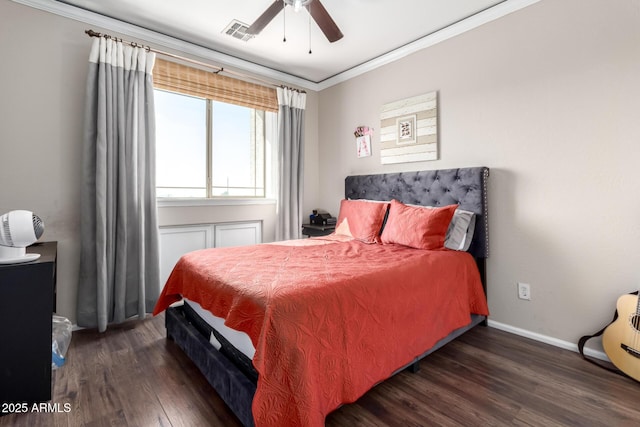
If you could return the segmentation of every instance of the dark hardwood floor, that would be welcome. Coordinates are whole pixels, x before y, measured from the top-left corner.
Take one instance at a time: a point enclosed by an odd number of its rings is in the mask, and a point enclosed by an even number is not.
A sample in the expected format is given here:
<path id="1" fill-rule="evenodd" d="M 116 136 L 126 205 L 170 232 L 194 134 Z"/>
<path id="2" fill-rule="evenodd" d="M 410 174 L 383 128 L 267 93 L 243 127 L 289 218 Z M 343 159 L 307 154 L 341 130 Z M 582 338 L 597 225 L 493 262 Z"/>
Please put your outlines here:
<path id="1" fill-rule="evenodd" d="M 415 374 L 405 371 L 378 385 L 355 403 L 343 406 L 327 417 L 326 426 L 640 426 L 640 383 L 606 371 L 584 361 L 577 354 L 486 327 L 479 326 L 423 360 L 420 371 Z M 11 414 L 0 418 L 1 426 L 239 426 L 238 421 L 182 352 L 174 343 L 165 339 L 164 320 L 162 316 L 113 327 L 103 334 L 87 330 L 74 332 L 65 367 L 55 371 L 52 406 L 57 412 Z"/>

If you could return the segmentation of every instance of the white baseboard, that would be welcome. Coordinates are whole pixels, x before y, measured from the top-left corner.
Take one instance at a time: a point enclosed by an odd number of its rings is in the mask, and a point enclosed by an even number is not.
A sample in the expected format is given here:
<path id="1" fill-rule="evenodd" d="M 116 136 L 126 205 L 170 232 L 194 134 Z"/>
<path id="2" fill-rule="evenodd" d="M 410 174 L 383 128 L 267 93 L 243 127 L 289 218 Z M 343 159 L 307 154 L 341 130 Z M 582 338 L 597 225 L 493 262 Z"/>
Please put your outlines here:
<path id="1" fill-rule="evenodd" d="M 488 319 L 488 326 L 531 339 L 571 351 L 578 353 L 579 352 L 577 344 L 530 331 Z M 584 347 L 584 355 L 606 361 L 610 361 L 604 352 L 599 351 Z"/>

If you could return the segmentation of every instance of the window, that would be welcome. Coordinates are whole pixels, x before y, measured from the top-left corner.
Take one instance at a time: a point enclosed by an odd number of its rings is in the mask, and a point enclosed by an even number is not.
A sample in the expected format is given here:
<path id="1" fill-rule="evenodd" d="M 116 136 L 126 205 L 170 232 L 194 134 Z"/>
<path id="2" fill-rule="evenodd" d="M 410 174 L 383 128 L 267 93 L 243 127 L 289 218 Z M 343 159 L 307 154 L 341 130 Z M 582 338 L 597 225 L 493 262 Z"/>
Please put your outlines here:
<path id="1" fill-rule="evenodd" d="M 276 113 L 155 89 L 156 126 L 156 178 L 157 198 L 182 198 L 186 197 L 209 198 L 238 197 L 265 197 L 267 193 L 267 174 L 266 159 L 272 157 L 267 154 L 266 117 Z"/>

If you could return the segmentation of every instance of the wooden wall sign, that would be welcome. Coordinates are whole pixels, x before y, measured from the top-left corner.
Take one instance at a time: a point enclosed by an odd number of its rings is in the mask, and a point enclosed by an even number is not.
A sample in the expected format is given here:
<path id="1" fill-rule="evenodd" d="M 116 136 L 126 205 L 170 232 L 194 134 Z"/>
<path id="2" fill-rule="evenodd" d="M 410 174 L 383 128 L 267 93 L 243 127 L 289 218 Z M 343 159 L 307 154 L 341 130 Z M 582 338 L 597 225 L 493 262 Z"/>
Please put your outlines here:
<path id="1" fill-rule="evenodd" d="M 383 105 L 381 111 L 380 150 L 381 164 L 390 164 L 434 160 L 439 158 L 438 144 L 437 109 L 437 92 L 432 92 Z"/>

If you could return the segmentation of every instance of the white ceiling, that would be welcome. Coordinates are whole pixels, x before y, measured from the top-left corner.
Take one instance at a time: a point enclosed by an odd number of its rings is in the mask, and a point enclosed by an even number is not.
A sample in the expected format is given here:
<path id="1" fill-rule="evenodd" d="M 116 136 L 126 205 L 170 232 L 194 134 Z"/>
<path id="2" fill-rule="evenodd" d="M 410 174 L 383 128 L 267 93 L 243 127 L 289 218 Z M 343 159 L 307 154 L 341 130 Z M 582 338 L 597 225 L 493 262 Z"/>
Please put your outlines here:
<path id="1" fill-rule="evenodd" d="M 275 0 L 108 0 L 65 0 L 53 2 L 66 4 L 221 53 L 233 58 L 252 63 L 314 85 L 323 83 L 398 54 L 430 45 L 443 38 L 438 36 L 448 32 L 450 37 L 538 1 L 535 0 L 320 0 L 344 35 L 343 39 L 330 44 L 318 27 L 305 10 L 295 13 L 291 7 L 282 12 L 257 36 L 247 41 L 240 41 L 222 33 L 233 18 L 249 25 Z M 286 32 L 282 16 L 286 14 Z M 283 32 L 288 40 L 283 43 Z"/>

